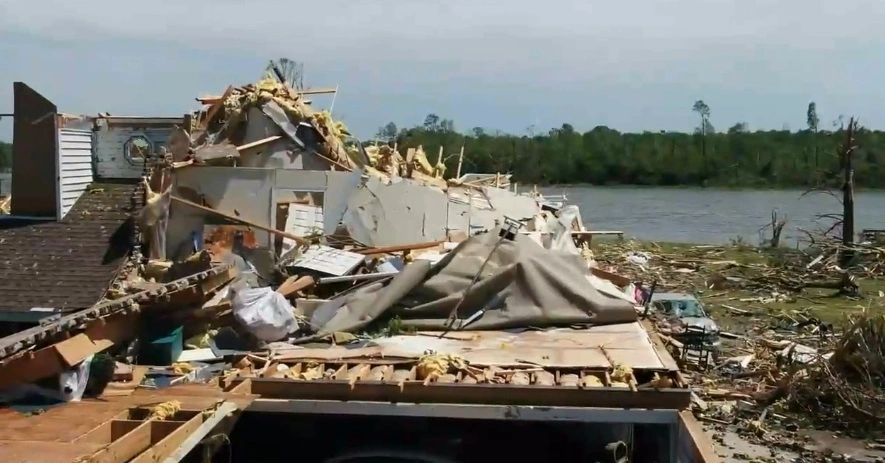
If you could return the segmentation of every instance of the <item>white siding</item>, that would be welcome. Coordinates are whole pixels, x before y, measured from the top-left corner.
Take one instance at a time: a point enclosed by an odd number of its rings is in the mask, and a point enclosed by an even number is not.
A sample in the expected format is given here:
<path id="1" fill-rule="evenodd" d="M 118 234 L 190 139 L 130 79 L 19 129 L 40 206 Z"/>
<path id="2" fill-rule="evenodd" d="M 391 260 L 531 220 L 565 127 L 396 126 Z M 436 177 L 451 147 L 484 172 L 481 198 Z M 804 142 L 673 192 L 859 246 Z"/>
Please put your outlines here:
<path id="1" fill-rule="evenodd" d="M 172 130 L 172 126 L 165 128 L 133 128 L 115 125 L 101 127 L 95 137 L 96 146 L 95 151 L 96 161 L 95 170 L 98 178 L 140 178 L 145 170 L 142 162 L 132 163 L 126 158 L 124 147 L 127 141 L 134 136 L 144 136 L 151 142 L 153 151 L 158 152 L 160 147 L 165 145 L 168 137 Z"/>
<path id="2" fill-rule="evenodd" d="M 58 184 L 59 206 L 58 220 L 63 219 L 67 213 L 93 180 L 92 161 L 92 132 L 88 130 L 60 129 L 58 136 L 59 147 L 58 156 Z"/>

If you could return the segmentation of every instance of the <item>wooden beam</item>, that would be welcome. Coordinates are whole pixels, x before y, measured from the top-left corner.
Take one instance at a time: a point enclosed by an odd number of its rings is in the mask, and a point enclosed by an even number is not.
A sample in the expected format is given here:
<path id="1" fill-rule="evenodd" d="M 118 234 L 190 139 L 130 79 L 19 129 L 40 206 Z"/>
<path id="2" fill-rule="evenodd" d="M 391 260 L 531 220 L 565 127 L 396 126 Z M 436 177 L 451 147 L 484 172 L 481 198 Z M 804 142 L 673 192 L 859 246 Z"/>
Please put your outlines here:
<path id="1" fill-rule="evenodd" d="M 242 151 L 269 143 L 278 140 L 283 137 L 279 135 L 278 135 L 268 137 L 255 141 L 242 145 L 236 147 L 236 150 L 241 152 Z"/>
<path id="2" fill-rule="evenodd" d="M 279 230 L 263 225 L 257 224 L 223 212 L 190 201 L 173 195 L 171 199 L 180 203 L 199 210 L 219 216 L 231 221 L 245 225 L 291 239 L 302 245 L 308 245 L 311 243 L 302 237 L 283 231 Z"/>
<path id="3" fill-rule="evenodd" d="M 288 399 L 366 401 L 428 403 L 464 403 L 469 404 L 563 406 L 659 409 L 686 409 L 690 404 L 690 391 L 686 389 L 657 389 L 632 391 L 628 389 L 607 387 L 593 388 L 530 385 L 524 386 L 489 384 L 433 383 L 425 385 L 420 381 L 408 381 L 402 384 L 358 381 L 352 385 L 346 380 L 304 381 L 270 378 L 251 378 L 251 393 L 265 398 Z"/>
<path id="4" fill-rule="evenodd" d="M 454 178 L 459 179 L 460 179 L 464 153 L 464 145 L 462 145 L 460 149 L 456 173 Z"/>
<path id="5" fill-rule="evenodd" d="M 298 94 L 303 95 L 329 94 L 333 94 L 337 92 L 337 88 L 330 87 L 326 88 L 314 88 L 299 90 L 294 90 L 292 91 Z M 220 96 L 205 96 L 201 97 L 196 97 L 195 100 L 205 105 L 212 105 L 223 102 L 226 97 Z M 8 116 L 12 116 L 12 114 L 8 114 Z"/>
<path id="6" fill-rule="evenodd" d="M 337 87 L 330 87 L 324 88 L 321 87 L 317 88 L 311 88 L 299 90 L 294 90 L 298 93 L 302 95 L 327 94 L 333 94 L 338 91 Z"/>
<path id="7" fill-rule="evenodd" d="M 134 463 L 156 463 L 164 460 L 175 452 L 203 423 L 202 414 L 198 414 L 185 422 L 175 421 L 150 421 L 152 446 L 130 462 Z"/>
<path id="8" fill-rule="evenodd" d="M 286 298 L 297 292 L 311 287 L 316 284 L 316 280 L 311 276 L 308 275 L 299 277 L 295 276 L 290 277 L 282 284 L 277 288 L 276 292 L 280 293 Z"/>
<path id="9" fill-rule="evenodd" d="M 389 253 L 422 249 L 434 247 L 446 242 L 445 240 L 440 240 L 438 241 L 433 241 L 429 242 L 400 245 L 382 247 L 364 248 L 366 249 L 355 250 L 352 252 L 365 255 Z"/>
<path id="10" fill-rule="evenodd" d="M 701 426 L 693 416 L 691 411 L 684 410 L 679 413 L 679 436 L 678 441 L 683 442 L 687 440 L 692 443 L 690 449 L 693 453 L 694 461 L 701 463 L 719 463 L 721 460 L 714 450 L 713 443 L 709 437 L 703 430 Z"/>
<path id="11" fill-rule="evenodd" d="M 352 168 L 344 164 L 330 158 L 322 154 L 315 150 L 311 151 L 316 155 L 330 163 L 343 169 L 348 172 L 352 172 L 353 170 Z"/>
<path id="12" fill-rule="evenodd" d="M 221 109 L 223 105 L 224 100 L 231 94 L 233 90 L 233 86 L 228 86 L 227 88 L 219 100 L 210 107 L 206 114 L 206 116 L 203 120 L 200 125 L 203 128 L 207 128 L 210 123 L 215 116 Z"/>

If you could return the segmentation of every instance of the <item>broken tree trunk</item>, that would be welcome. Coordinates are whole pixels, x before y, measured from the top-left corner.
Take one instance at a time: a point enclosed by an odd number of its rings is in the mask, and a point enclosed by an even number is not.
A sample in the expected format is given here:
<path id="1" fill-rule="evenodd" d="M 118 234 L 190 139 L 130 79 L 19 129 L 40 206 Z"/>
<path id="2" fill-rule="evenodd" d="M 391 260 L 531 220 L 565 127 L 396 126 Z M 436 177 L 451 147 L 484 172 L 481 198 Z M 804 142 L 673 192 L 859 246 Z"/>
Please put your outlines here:
<path id="1" fill-rule="evenodd" d="M 776 211 L 772 211 L 772 234 L 771 247 L 775 248 L 779 247 L 780 240 L 783 229 L 786 224 L 786 219 L 778 220 Z"/>
<path id="2" fill-rule="evenodd" d="M 844 246 L 840 254 L 840 264 L 844 269 L 855 255 L 851 246 L 854 241 L 854 180 L 853 155 L 857 147 L 855 144 L 855 135 L 857 128 L 857 121 L 852 117 L 849 122 L 846 132 L 845 141 L 841 150 L 842 164 L 844 176 L 843 191 L 843 202 L 842 241 Z"/>

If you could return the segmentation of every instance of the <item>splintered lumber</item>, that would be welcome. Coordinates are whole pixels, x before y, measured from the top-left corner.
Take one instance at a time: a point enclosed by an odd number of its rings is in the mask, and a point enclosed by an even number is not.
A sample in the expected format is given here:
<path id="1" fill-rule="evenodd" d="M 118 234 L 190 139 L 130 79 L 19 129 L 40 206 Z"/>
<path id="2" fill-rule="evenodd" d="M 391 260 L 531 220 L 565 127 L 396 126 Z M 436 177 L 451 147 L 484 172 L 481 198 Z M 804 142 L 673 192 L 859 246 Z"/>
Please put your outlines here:
<path id="1" fill-rule="evenodd" d="M 280 236 L 282 236 L 293 240 L 299 244 L 304 245 L 309 245 L 309 241 L 297 235 L 248 221 L 230 214 L 225 213 L 206 206 L 201 205 L 185 199 L 172 195 L 171 199 L 180 203 L 196 209 L 222 217 L 226 219 Z"/>
<path id="2" fill-rule="evenodd" d="M 445 240 L 438 240 L 429 242 L 381 247 L 368 248 L 359 250 L 352 251 L 362 255 L 381 254 L 398 252 L 429 248 L 437 246 L 445 242 Z"/>
<path id="3" fill-rule="evenodd" d="M 221 109 L 223 105 L 224 100 L 231 94 L 233 90 L 233 86 L 228 86 L 223 94 L 216 103 L 213 104 L 207 112 L 206 115 L 201 124 L 202 127 L 208 127 L 212 120 Z"/>
<path id="4" fill-rule="evenodd" d="M 333 94 L 337 92 L 337 88 L 322 88 L 295 90 L 293 90 L 299 94 L 304 95 L 329 94 Z M 223 102 L 224 98 L 223 96 L 205 96 L 195 98 L 196 101 L 206 105 L 211 105 Z M 304 104 L 310 103 L 305 99 Z"/>
<path id="5" fill-rule="evenodd" d="M 270 136 L 262 139 L 241 145 L 236 147 L 236 150 L 241 152 L 242 151 L 273 142 L 282 138 L 282 136 L 278 135 L 273 135 L 275 136 Z"/>
<path id="6" fill-rule="evenodd" d="M 338 91 L 337 87 L 334 88 L 330 87 L 326 88 L 320 87 L 318 88 L 310 88 L 306 89 L 294 90 L 298 93 L 302 95 L 327 94 L 333 94 Z"/>
<path id="7" fill-rule="evenodd" d="M 295 276 L 290 277 L 275 290 L 286 298 L 297 292 L 311 287 L 316 284 L 316 280 L 311 276 L 308 275 L 299 277 Z"/>
<path id="8" fill-rule="evenodd" d="M 346 171 L 351 172 L 354 170 L 350 167 L 340 162 L 330 158 L 322 154 L 315 150 L 312 150 L 312 153 L 321 158 L 332 164 L 341 168 Z"/>

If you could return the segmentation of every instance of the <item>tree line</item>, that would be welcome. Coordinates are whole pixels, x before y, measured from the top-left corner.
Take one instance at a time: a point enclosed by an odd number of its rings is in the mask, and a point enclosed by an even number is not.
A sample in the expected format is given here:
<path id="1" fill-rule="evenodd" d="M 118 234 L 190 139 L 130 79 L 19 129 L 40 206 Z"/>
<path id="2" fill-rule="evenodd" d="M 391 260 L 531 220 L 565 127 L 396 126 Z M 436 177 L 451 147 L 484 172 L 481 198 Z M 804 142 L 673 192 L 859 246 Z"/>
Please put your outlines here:
<path id="1" fill-rule="evenodd" d="M 376 138 L 382 142 L 396 143 L 401 150 L 422 145 L 433 163 L 439 146 L 444 148 L 447 176 L 454 175 L 461 146 L 465 147 L 462 172 L 512 173 L 515 180 L 524 183 L 552 184 L 585 183 L 604 185 L 722 186 L 745 187 L 791 187 L 833 186 L 839 184 L 840 158 L 837 151 L 845 136 L 841 116 L 828 128 L 821 128 L 814 102 L 807 107 L 807 127 L 802 130 L 748 130 L 747 123 L 737 123 L 724 131 L 717 131 L 711 122 L 709 106 L 699 99 L 691 108 L 699 117 L 699 124 L 693 133 L 662 131 L 656 132 L 624 133 L 601 125 L 582 133 L 568 123 L 539 134 L 530 128 L 522 136 L 475 127 L 465 134 L 456 130 L 454 121 L 429 113 L 423 123 L 410 128 L 399 128 L 391 122 L 379 129 Z M 858 187 L 885 188 L 885 132 L 860 128 L 856 132 L 857 147 L 854 166 Z"/>

